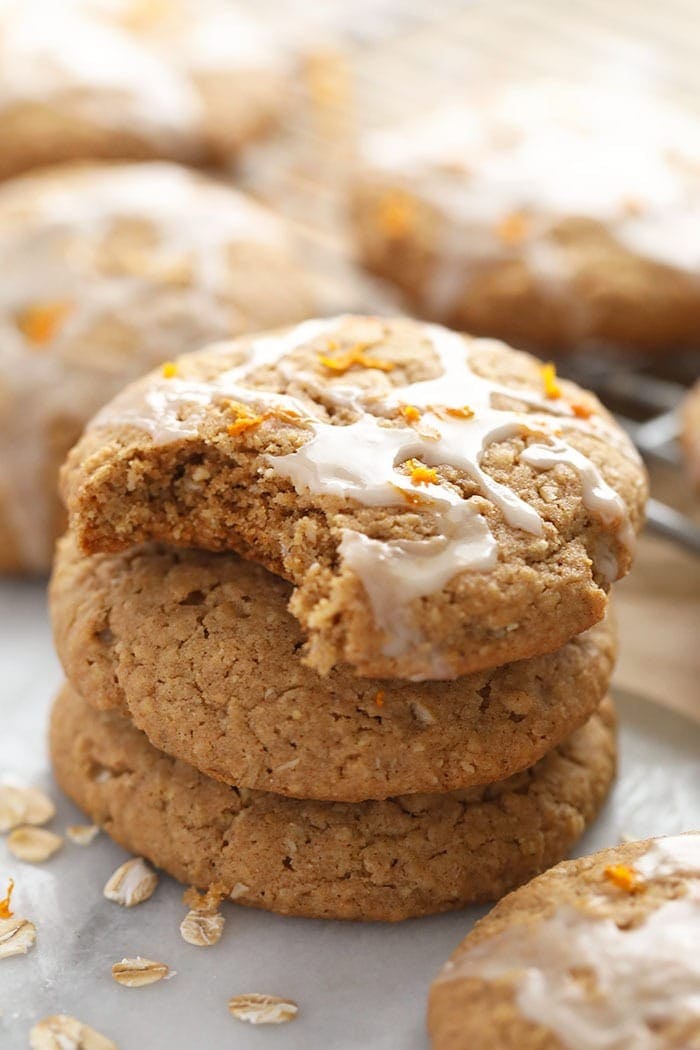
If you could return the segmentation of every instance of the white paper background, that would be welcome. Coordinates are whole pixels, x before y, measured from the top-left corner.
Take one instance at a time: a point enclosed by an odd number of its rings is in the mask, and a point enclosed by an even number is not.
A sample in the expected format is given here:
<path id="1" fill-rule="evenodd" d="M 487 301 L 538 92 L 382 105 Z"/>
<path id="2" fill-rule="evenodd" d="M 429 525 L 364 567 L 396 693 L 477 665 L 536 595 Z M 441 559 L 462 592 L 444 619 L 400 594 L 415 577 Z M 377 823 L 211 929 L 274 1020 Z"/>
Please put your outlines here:
<path id="1" fill-rule="evenodd" d="M 62 852 L 42 867 L 20 864 L 0 845 L 0 883 L 11 873 L 16 878 L 15 911 L 38 925 L 38 943 L 28 955 L 0 961 L 0 1046 L 4 1050 L 25 1050 L 30 1026 L 47 1013 L 72 1013 L 112 1038 L 122 1050 L 257 1050 L 276 1046 L 289 1050 L 426 1050 L 424 1018 L 427 989 L 434 973 L 485 908 L 396 925 L 350 924 L 284 918 L 227 904 L 227 925 L 221 942 L 211 949 L 185 945 L 177 931 L 182 916 L 181 887 L 163 876 L 154 899 L 127 911 L 101 898 L 102 884 L 126 855 L 102 835 L 86 849 L 67 843 Z M 578 854 L 616 843 L 622 835 L 672 833 L 700 826 L 700 727 L 640 699 L 618 697 L 622 724 L 620 777 L 603 814 L 578 847 Z M 42 785 L 58 798 L 46 761 L 44 736 L 48 705 L 61 677 L 51 646 L 43 589 L 39 584 L 6 583 L 0 588 L 0 775 Z M 248 991 L 267 992 L 293 998 L 301 1005 L 299 1019 L 280 1028 L 249 1028 L 228 1016 L 228 997 Z M 142 989 L 125 989 L 113 983 L 109 971 L 114 960 L 139 954 L 168 963 L 178 973 L 172 980 Z M 53 826 L 59 831 L 82 818 L 72 805 L 61 799 Z"/>

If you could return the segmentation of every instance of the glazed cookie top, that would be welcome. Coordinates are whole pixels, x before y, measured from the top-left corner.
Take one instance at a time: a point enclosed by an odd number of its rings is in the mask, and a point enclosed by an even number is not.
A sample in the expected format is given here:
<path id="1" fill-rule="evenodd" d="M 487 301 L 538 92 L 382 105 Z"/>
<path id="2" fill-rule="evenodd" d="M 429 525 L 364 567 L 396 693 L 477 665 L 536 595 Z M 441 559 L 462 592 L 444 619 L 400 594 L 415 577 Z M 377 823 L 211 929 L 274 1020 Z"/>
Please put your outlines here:
<path id="1" fill-rule="evenodd" d="M 237 549 L 298 585 L 290 606 L 310 636 L 308 659 L 321 672 L 338 662 L 350 663 L 362 674 L 411 678 L 447 678 L 553 649 L 603 616 L 608 585 L 629 569 L 635 532 L 641 523 L 646 485 L 636 452 L 595 398 L 571 384 L 558 382 L 550 367 L 494 341 L 472 339 L 420 321 L 346 317 L 302 323 L 297 328 L 221 345 L 179 360 L 176 375 L 153 374 L 125 391 L 99 414 L 65 466 L 64 489 L 77 539 L 85 552 L 115 550 L 148 538 L 211 549 Z"/>
<path id="2" fill-rule="evenodd" d="M 79 122 L 120 135 L 134 136 L 151 145 L 155 154 L 191 161 L 206 159 L 205 128 L 210 122 L 206 92 L 207 78 L 234 73 L 272 77 L 281 73 L 279 48 L 262 28 L 223 0 L 60 0 L 0 0 L 0 67 L 4 70 L 0 87 L 0 116 L 16 107 L 47 106 L 59 120 Z M 236 137 L 234 128 L 221 126 L 222 141 Z M 55 161 L 63 157 L 61 140 L 55 145 Z M 240 136 L 247 137 L 241 121 Z M 12 137 L 4 146 L 11 151 Z"/>
<path id="3" fill-rule="evenodd" d="M 72 420 L 74 440 L 83 424 L 116 390 L 160 361 L 205 342 L 267 325 L 299 320 L 312 310 L 311 285 L 296 263 L 291 238 L 284 222 L 236 191 L 169 163 L 99 164 L 54 169 L 12 180 L 0 186 L 0 407 L 0 442 L 6 451 L 0 456 L 0 491 L 29 568 L 42 568 L 51 524 L 41 518 L 56 468 L 45 470 L 53 428 Z"/>
<path id="4" fill-rule="evenodd" d="M 377 221 L 391 234 L 411 228 L 411 202 L 397 188 L 404 185 L 460 221 L 458 234 L 443 246 L 444 254 L 487 260 L 523 257 L 529 268 L 564 294 L 569 273 L 567 243 L 578 234 L 573 226 L 567 236 L 562 224 L 568 220 L 588 220 L 605 228 L 609 237 L 634 255 L 696 275 L 700 272 L 700 197 L 697 174 L 700 163 L 700 136 L 696 119 L 662 100 L 639 91 L 567 88 L 547 81 L 502 90 L 478 105 L 449 104 L 400 126 L 370 133 L 362 150 L 365 169 L 397 186 L 378 206 Z M 433 297 L 436 308 L 447 308 L 451 276 L 443 267 L 435 273 Z M 585 222 L 577 232 L 585 239 Z"/>
<path id="5" fill-rule="evenodd" d="M 336 668 L 322 679 L 300 661 L 303 634 L 286 607 L 292 587 L 260 566 L 231 554 L 216 554 L 149 545 L 113 555 L 80 556 L 69 535 L 58 544 L 50 592 L 55 644 L 69 682 L 90 704 L 117 709 L 129 715 L 157 747 L 228 783 L 299 797 L 354 801 L 406 793 L 451 790 L 500 780 L 532 764 L 592 715 L 607 690 L 616 650 L 616 633 L 609 619 L 550 654 L 442 683 L 392 683 L 355 677 L 345 668 Z"/>
<path id="6" fill-rule="evenodd" d="M 470 1036 L 493 1017 L 498 1019 L 490 1034 L 502 1048 L 563 1047 L 580 1050 L 632 1047 L 644 1049 L 696 1046 L 700 1033 L 700 957 L 697 946 L 700 923 L 700 833 L 633 843 L 559 865 L 503 900 L 462 943 L 431 987 L 431 1030 L 436 1050 L 471 1046 Z"/>

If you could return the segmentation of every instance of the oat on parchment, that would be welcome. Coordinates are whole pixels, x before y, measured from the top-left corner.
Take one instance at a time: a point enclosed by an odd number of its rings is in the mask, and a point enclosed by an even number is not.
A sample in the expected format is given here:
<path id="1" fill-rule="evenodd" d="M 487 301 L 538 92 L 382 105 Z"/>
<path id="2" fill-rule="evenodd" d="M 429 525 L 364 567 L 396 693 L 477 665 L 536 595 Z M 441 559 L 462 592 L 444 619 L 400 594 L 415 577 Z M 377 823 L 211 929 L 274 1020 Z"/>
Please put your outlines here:
<path id="1" fill-rule="evenodd" d="M 125 907 L 132 907 L 150 898 L 158 884 L 158 877 L 142 858 L 138 857 L 130 860 L 121 865 L 112 875 L 105 885 L 103 894 L 107 899 L 115 902 Z"/>
<path id="2" fill-rule="evenodd" d="M 262 1024 L 277 1024 L 289 1022 L 298 1015 L 298 1005 L 293 1001 L 270 995 L 258 993 L 249 993 L 236 996 L 230 999 L 228 1004 L 230 1013 L 239 1020 L 255 1025 Z"/>

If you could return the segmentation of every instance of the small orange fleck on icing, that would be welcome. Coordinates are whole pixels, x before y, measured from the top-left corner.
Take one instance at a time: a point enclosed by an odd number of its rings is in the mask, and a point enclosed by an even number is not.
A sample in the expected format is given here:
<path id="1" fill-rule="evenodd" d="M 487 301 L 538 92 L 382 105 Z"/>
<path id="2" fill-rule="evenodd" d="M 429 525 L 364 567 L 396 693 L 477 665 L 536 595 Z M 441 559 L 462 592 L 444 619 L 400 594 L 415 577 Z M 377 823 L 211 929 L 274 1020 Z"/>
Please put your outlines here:
<path id="1" fill-rule="evenodd" d="M 8 919 L 12 917 L 13 913 L 10 907 L 12 894 L 14 889 L 14 880 L 10 877 L 7 888 L 6 896 L 0 900 L 0 919 Z"/>
<path id="2" fill-rule="evenodd" d="M 542 365 L 541 372 L 545 395 L 548 399 L 559 399 L 561 396 L 561 389 L 557 380 L 556 368 L 552 362 Z"/>
<path id="3" fill-rule="evenodd" d="M 375 702 L 378 707 L 382 707 L 384 705 L 385 697 L 385 690 L 378 690 L 375 696 Z"/>
<path id="4" fill-rule="evenodd" d="M 176 362 L 169 361 L 163 363 L 161 371 L 164 378 L 168 379 L 173 378 L 178 375 L 178 370 Z"/>
<path id="5" fill-rule="evenodd" d="M 428 467 L 415 460 L 409 460 L 407 465 L 409 466 L 411 482 L 416 485 L 420 485 L 439 484 L 439 476 L 436 469 Z"/>
<path id="6" fill-rule="evenodd" d="M 358 343 L 354 346 L 335 357 L 330 357 L 323 355 L 319 355 L 319 363 L 330 370 L 339 373 L 344 373 L 354 366 L 358 366 L 369 369 L 375 369 L 386 372 L 392 371 L 395 366 L 393 362 L 381 360 L 365 353 L 372 343 Z"/>
<path id="7" fill-rule="evenodd" d="M 413 506 L 420 506 L 425 504 L 428 502 L 428 498 L 415 491 L 409 491 L 399 487 L 390 483 L 403 498 L 407 503 Z"/>
<path id="8" fill-rule="evenodd" d="M 408 404 L 400 407 L 399 412 L 407 422 L 411 423 L 418 422 L 421 418 L 421 412 L 416 406 Z"/>
<path id="9" fill-rule="evenodd" d="M 465 405 L 460 407 L 445 407 L 443 410 L 447 416 L 454 418 L 466 420 L 473 418 L 475 413 L 472 409 Z"/>
<path id="10" fill-rule="evenodd" d="M 608 865 L 604 870 L 604 875 L 615 885 L 626 892 L 631 894 L 635 894 L 643 891 L 646 887 L 644 882 L 638 872 L 631 866 L 624 864 Z"/>
<path id="11" fill-rule="evenodd" d="M 377 223 L 384 234 L 389 238 L 398 239 L 405 237 L 414 228 L 417 209 L 415 200 L 405 192 L 394 190 L 382 196 L 377 205 Z"/>
<path id="12" fill-rule="evenodd" d="M 51 341 L 58 333 L 61 326 L 73 308 L 69 302 L 56 301 L 35 304 L 22 311 L 17 319 L 17 324 L 20 330 L 28 341 L 36 345 L 42 345 Z"/>
<path id="13" fill-rule="evenodd" d="M 496 226 L 496 233 L 500 240 L 506 244 L 515 246 L 521 243 L 527 236 L 530 230 L 531 224 L 527 216 L 522 212 L 516 211 L 507 214 L 503 216 Z"/>
<path id="14" fill-rule="evenodd" d="M 631 217 L 636 217 L 642 215 L 646 209 L 643 200 L 630 196 L 622 199 L 621 206 L 623 213 Z"/>
<path id="15" fill-rule="evenodd" d="M 584 419 L 588 419 L 592 416 L 593 412 L 592 408 L 580 402 L 572 402 L 570 405 L 572 411 L 577 418 Z"/>

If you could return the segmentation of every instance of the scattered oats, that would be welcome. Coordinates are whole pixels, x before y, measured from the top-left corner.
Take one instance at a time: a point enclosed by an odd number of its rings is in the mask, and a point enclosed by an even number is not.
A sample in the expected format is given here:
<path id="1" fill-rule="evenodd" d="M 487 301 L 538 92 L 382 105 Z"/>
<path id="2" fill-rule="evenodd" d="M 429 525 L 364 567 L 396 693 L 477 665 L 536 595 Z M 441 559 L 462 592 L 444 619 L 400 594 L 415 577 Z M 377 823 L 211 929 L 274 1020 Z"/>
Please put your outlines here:
<path id="1" fill-rule="evenodd" d="M 127 987 L 138 987 L 151 984 L 174 975 L 166 964 L 147 959 L 138 956 L 134 958 L 125 958 L 112 966 L 112 976 L 117 983 Z"/>
<path id="2" fill-rule="evenodd" d="M 4 833 L 24 824 L 33 825 L 42 825 L 49 821 L 55 814 L 55 806 L 51 799 L 40 789 L 33 787 L 18 787 L 10 785 L 0 785 L 0 832 Z"/>
<path id="3" fill-rule="evenodd" d="M 0 959 L 6 958 L 20 954 L 26 954 L 33 946 L 36 940 L 36 927 L 31 921 L 14 917 L 0 920 Z"/>
<path id="4" fill-rule="evenodd" d="M 230 892 L 229 897 L 230 900 L 234 901 L 248 894 L 250 890 L 249 886 L 240 882 L 237 882 Z"/>
<path id="5" fill-rule="evenodd" d="M 228 1005 L 230 1013 L 239 1020 L 252 1024 L 277 1024 L 289 1022 L 298 1015 L 298 1005 L 293 1001 L 258 993 L 251 993 L 236 996 L 230 999 Z"/>
<path id="6" fill-rule="evenodd" d="M 73 1017 L 65 1015 L 54 1015 L 44 1019 L 32 1027 L 29 1037 L 30 1050 L 118 1050 L 115 1043 L 92 1028 Z"/>
<path id="7" fill-rule="evenodd" d="M 32 863 L 40 863 L 45 861 L 57 852 L 63 845 L 63 840 L 61 836 L 45 829 L 27 826 L 22 826 L 12 831 L 8 837 L 7 842 L 10 852 L 20 860 Z"/>
<path id="8" fill-rule="evenodd" d="M 106 898 L 126 907 L 132 907 L 150 898 L 158 884 L 158 877 L 141 857 L 131 859 L 120 866 L 113 874 L 107 882 L 104 888 L 103 893 Z"/>
<path id="9" fill-rule="evenodd" d="M 70 825 L 66 830 L 67 836 L 71 842 L 77 845 L 84 846 L 90 845 L 99 833 L 100 829 L 98 826 L 94 825 Z"/>
<path id="10" fill-rule="evenodd" d="M 180 931 L 183 938 L 187 943 L 198 946 L 208 946 L 216 944 L 221 938 L 226 918 L 221 913 L 196 910 L 190 910 L 180 925 Z"/>

